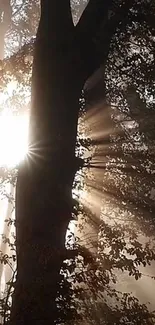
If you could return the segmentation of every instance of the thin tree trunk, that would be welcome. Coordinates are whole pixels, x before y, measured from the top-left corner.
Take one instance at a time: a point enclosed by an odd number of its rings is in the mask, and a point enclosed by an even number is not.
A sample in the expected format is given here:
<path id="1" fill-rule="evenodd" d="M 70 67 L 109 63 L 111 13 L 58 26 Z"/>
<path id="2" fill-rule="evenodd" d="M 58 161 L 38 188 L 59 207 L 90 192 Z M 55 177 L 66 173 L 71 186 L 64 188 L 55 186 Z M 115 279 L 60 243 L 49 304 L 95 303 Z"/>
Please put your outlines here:
<path id="1" fill-rule="evenodd" d="M 4 56 L 5 44 L 5 36 L 9 28 L 10 22 L 11 24 L 12 10 L 10 0 L 0 0 L 0 60 L 3 60 Z"/>

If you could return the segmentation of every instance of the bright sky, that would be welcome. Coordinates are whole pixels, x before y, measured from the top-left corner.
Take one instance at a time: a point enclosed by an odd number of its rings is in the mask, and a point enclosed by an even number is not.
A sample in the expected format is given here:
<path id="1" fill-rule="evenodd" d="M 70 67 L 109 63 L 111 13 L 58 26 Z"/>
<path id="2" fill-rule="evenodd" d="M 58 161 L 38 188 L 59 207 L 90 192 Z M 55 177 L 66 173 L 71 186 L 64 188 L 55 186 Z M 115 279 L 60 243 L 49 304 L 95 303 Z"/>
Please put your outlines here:
<path id="1" fill-rule="evenodd" d="M 12 167 L 19 163 L 24 157 L 26 155 L 28 147 L 27 141 L 28 135 L 28 116 L 11 116 L 11 114 L 8 115 L 0 116 L 0 166 L 6 165 L 8 167 Z"/>
<path id="2" fill-rule="evenodd" d="M 17 116 L 13 115 L 11 110 L 7 107 L 3 107 L 3 103 L 7 96 L 11 95 L 16 85 L 15 83 L 10 83 L 7 88 L 7 93 L 1 93 L 0 96 L 1 113 L 0 116 L 0 167 L 2 166 L 13 167 L 17 164 L 23 159 L 27 152 L 28 148 L 28 127 L 29 121 L 28 114 L 19 115 Z"/>

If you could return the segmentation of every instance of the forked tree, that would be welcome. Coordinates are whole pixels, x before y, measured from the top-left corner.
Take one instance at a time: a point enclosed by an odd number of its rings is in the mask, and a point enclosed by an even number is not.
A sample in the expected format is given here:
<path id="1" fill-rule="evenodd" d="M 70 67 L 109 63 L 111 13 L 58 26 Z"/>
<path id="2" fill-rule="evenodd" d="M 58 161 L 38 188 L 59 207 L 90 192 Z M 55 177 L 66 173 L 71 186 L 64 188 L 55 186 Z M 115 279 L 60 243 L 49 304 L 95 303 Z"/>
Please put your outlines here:
<path id="1" fill-rule="evenodd" d="M 122 1 L 117 5 L 111 0 L 90 0 L 77 25 L 74 27 L 69 0 L 60 1 L 56 0 L 41 0 L 41 17 L 36 37 L 32 77 L 32 93 L 29 134 L 29 152 L 24 162 L 20 164 L 16 192 L 16 232 L 17 262 L 17 276 L 11 313 L 11 325 L 43 324 L 50 325 L 54 324 L 57 316 L 56 299 L 60 277 L 60 270 L 64 259 L 68 257 L 65 245 L 65 238 L 68 225 L 72 217 L 73 202 L 72 197 L 72 187 L 75 174 L 81 162 L 75 155 L 75 150 L 77 134 L 77 127 L 79 112 L 79 100 L 82 91 L 90 83 L 86 82 L 89 78 L 102 64 L 103 74 L 108 56 L 111 41 L 118 27 L 124 29 L 128 18 L 133 13 L 129 10 L 135 2 L 131 0 Z M 97 36 L 100 29 L 102 29 L 102 48 L 98 47 Z M 105 88 L 103 83 L 103 93 Z"/>

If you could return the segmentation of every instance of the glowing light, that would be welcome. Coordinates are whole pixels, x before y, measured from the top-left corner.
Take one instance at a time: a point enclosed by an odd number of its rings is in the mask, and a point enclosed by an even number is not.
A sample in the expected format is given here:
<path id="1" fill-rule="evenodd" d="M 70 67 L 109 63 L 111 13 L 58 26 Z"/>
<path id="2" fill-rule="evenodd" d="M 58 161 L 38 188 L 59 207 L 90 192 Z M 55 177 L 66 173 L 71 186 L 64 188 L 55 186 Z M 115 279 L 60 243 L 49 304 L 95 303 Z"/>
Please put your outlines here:
<path id="1" fill-rule="evenodd" d="M 0 94 L 0 103 L 3 107 L 5 100 L 6 100 L 10 97 L 8 96 L 12 96 L 13 92 L 16 90 L 17 86 L 17 81 L 12 80 L 12 81 L 9 82 L 6 87 Z M 6 112 L 7 110 L 6 106 L 3 110 L 4 111 Z"/>
<path id="2" fill-rule="evenodd" d="M 19 163 L 20 161 L 24 159 L 25 156 L 28 151 L 28 128 L 29 120 L 27 115 L 20 116 L 6 115 L 4 114 L 0 116 L 0 166 L 3 166 L 12 167 Z"/>

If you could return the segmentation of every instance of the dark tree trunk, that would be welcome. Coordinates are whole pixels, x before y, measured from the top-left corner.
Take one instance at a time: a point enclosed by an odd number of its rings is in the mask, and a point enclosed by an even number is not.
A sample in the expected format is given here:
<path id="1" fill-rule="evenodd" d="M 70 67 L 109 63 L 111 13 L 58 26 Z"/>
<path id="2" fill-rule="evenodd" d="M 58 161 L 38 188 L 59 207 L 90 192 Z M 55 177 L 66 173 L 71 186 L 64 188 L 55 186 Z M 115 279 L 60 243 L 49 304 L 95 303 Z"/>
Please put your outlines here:
<path id="1" fill-rule="evenodd" d="M 17 279 L 13 301 L 11 319 L 11 324 L 22 325 L 33 324 L 42 325 L 40 324 L 52 325 L 56 317 L 56 309 L 55 300 L 60 278 L 60 270 L 65 254 L 65 238 L 68 224 L 72 216 L 72 185 L 76 169 L 75 149 L 79 106 L 79 97 L 84 81 L 84 76 L 78 71 L 83 71 L 80 66 L 81 62 L 77 52 L 78 48 L 75 42 L 74 28 L 70 10 L 69 0 L 61 2 L 61 11 L 58 1 L 53 1 L 42 1 L 42 12 L 36 40 L 33 69 L 32 86 L 32 107 L 30 121 L 30 152 L 24 163 L 20 165 L 16 193 L 16 220 L 17 242 Z"/>
<path id="2" fill-rule="evenodd" d="M 84 17 L 87 28 L 86 38 L 82 32 L 86 27 L 82 18 L 77 29 L 73 26 L 69 0 L 60 1 L 56 0 L 41 0 L 41 17 L 36 40 L 33 69 L 32 84 L 32 107 L 31 111 L 29 140 L 30 148 L 28 156 L 19 168 L 16 193 L 17 267 L 17 278 L 13 300 L 10 325 L 26 325 L 30 324 L 37 325 L 52 325 L 57 317 L 55 301 L 60 277 L 60 269 L 66 253 L 65 248 L 65 240 L 66 232 L 72 213 L 72 186 L 75 173 L 78 165 L 75 156 L 75 151 L 80 94 L 85 81 L 94 70 L 98 67 L 100 62 L 96 59 L 92 41 L 95 30 L 99 25 L 94 25 L 93 33 L 88 36 L 89 25 L 92 21 L 93 10 L 88 11 Z M 102 2 L 98 0 L 98 3 L 104 11 Z M 104 9 L 108 10 L 107 3 Z"/>

